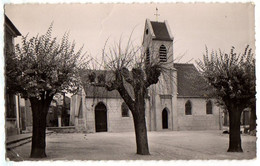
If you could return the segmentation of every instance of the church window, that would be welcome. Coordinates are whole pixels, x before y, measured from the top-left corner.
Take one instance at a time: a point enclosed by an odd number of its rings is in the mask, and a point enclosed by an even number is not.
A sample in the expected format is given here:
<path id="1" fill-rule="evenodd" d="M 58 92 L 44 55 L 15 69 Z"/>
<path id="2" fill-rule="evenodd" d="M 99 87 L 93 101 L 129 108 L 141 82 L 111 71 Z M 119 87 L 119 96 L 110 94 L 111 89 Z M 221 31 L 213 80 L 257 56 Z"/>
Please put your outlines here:
<path id="1" fill-rule="evenodd" d="M 188 100 L 185 104 L 185 115 L 191 115 L 192 113 L 192 106 L 190 100 Z"/>
<path id="2" fill-rule="evenodd" d="M 208 100 L 206 104 L 206 114 L 212 114 L 212 104 L 211 100 Z"/>
<path id="3" fill-rule="evenodd" d="M 146 65 L 149 65 L 150 63 L 150 53 L 149 48 L 147 48 L 146 53 Z"/>
<path id="4" fill-rule="evenodd" d="M 167 60 L 167 50 L 165 46 L 163 45 L 161 45 L 159 51 L 160 62 L 166 62 Z"/>
<path id="5" fill-rule="evenodd" d="M 124 101 L 121 106 L 122 116 L 123 117 L 129 117 L 129 109 L 126 103 Z"/>
<path id="6" fill-rule="evenodd" d="M 146 29 L 146 35 L 148 35 L 148 29 Z"/>

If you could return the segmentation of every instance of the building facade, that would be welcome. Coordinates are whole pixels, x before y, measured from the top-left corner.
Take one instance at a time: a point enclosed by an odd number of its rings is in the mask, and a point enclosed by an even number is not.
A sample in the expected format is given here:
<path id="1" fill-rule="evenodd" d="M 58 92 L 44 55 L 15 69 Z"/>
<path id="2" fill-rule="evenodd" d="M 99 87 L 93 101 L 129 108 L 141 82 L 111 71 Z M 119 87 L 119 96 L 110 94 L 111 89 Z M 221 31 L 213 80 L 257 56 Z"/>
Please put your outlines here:
<path id="1" fill-rule="evenodd" d="M 10 93 L 6 88 L 5 93 L 5 105 L 6 109 L 5 116 L 5 122 L 6 134 L 8 135 L 12 135 L 20 133 L 23 127 L 24 123 L 26 123 L 24 120 L 23 122 L 21 116 L 25 116 L 22 114 L 21 109 L 25 109 L 25 101 L 20 99 L 19 95 L 17 95 Z M 21 35 L 21 34 L 15 26 L 7 16 L 5 14 L 4 21 L 4 34 L 5 32 L 4 39 L 4 50 L 5 56 L 9 56 L 6 53 L 14 49 L 14 38 Z"/>
<path id="2" fill-rule="evenodd" d="M 145 114 L 148 131 L 175 130 L 197 130 L 220 129 L 222 122 L 222 110 L 216 106 L 214 99 L 208 98 L 208 93 L 206 84 L 193 64 L 188 64 L 174 63 L 174 49 L 173 45 L 174 39 L 167 21 L 161 22 L 155 22 L 147 19 L 145 23 L 143 39 L 143 48 L 145 52 L 144 62 L 148 65 L 153 62 L 158 61 L 164 64 L 167 69 L 159 78 L 159 82 L 155 85 L 151 85 L 148 90 L 148 94 L 145 99 L 146 103 L 145 107 L 147 112 Z M 71 109 L 70 124 L 75 126 L 78 130 L 83 130 L 87 132 L 115 132 L 134 131 L 133 118 L 130 111 L 117 91 L 108 91 L 102 87 L 97 87 L 87 84 L 83 87 L 81 92 L 71 97 Z"/>

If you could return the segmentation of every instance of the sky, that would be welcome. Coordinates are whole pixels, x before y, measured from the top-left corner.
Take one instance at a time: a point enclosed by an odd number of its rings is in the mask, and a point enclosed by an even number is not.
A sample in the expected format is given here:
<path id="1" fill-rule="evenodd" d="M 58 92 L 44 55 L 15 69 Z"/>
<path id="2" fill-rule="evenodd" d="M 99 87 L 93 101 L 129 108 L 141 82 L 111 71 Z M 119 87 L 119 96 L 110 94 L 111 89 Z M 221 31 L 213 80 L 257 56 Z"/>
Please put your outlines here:
<path id="1" fill-rule="evenodd" d="M 5 5 L 5 13 L 23 35 L 29 34 L 29 36 L 34 36 L 38 34 L 44 34 L 52 22 L 54 22 L 53 35 L 61 38 L 66 31 L 70 31 L 70 40 L 75 42 L 78 47 L 84 46 L 84 52 L 97 58 L 101 57 L 102 50 L 107 39 L 109 46 L 119 41 L 120 37 L 125 41 L 127 40 L 133 30 L 132 40 L 135 45 L 141 45 L 145 21 L 148 17 L 151 21 L 156 21 L 155 14 L 157 6 L 159 15 L 159 21 L 167 20 L 174 38 L 174 59 L 180 63 L 195 62 L 195 60 L 201 59 L 205 50 L 205 45 L 210 50 L 216 50 L 220 49 L 228 52 L 233 45 L 239 52 L 243 52 L 245 46 L 249 44 L 254 50 L 254 6 L 249 3 L 208 3 L 187 4 L 181 3 L 165 3 L 163 4 L 147 3 L 145 4 L 25 4 Z M 19 42 L 20 38 L 17 38 L 15 42 Z"/>

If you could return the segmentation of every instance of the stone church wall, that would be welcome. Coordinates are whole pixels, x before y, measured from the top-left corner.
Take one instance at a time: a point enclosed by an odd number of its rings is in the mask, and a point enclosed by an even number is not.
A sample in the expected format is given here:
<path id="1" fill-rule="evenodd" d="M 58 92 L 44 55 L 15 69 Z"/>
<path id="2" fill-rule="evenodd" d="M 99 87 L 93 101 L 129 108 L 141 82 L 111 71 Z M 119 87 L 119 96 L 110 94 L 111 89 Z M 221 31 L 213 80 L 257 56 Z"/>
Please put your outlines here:
<path id="1" fill-rule="evenodd" d="M 95 107 L 99 102 L 103 102 L 107 109 L 107 126 L 108 132 L 125 132 L 134 131 L 134 126 L 132 114 L 129 109 L 128 115 L 129 113 L 129 117 L 122 117 L 121 106 L 123 102 L 123 99 L 117 98 L 97 98 L 95 99 L 91 98 L 87 98 L 85 99 L 86 107 L 85 112 L 86 124 L 86 128 L 87 132 L 96 132 L 95 127 Z M 149 130 L 149 126 L 150 122 L 149 117 L 149 113 L 147 110 L 147 130 Z M 147 101 L 147 108 L 149 104 Z"/>
<path id="2" fill-rule="evenodd" d="M 219 121 L 220 119 L 219 114 L 220 108 L 215 105 L 213 100 L 211 100 L 213 104 L 212 110 L 212 114 L 206 114 L 206 100 L 202 98 L 179 98 L 177 99 L 178 105 L 177 103 L 178 123 L 178 130 L 205 130 L 220 129 L 220 125 Z M 192 115 L 185 115 L 185 103 L 189 100 L 190 100 L 192 104 Z"/>
<path id="3" fill-rule="evenodd" d="M 172 130 L 172 125 L 173 127 L 172 121 L 173 117 L 172 110 L 172 98 L 167 98 L 168 96 L 165 98 L 165 96 L 163 96 L 157 95 L 156 100 L 157 98 L 156 103 L 156 116 L 155 114 L 156 120 L 156 126 L 155 130 L 158 131 L 164 130 L 163 129 L 162 122 L 163 122 L 162 118 L 163 120 L 162 113 L 165 108 L 166 109 L 168 114 L 168 128 L 166 129 Z"/>

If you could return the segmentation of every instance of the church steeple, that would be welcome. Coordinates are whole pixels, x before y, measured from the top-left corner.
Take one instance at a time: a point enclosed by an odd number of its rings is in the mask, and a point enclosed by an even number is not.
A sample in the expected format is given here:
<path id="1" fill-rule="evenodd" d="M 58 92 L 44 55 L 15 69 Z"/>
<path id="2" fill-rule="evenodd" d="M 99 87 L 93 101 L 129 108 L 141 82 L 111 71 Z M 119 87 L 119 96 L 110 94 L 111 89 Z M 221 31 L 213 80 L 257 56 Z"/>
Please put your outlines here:
<path id="1" fill-rule="evenodd" d="M 155 60 L 159 60 L 162 62 L 173 62 L 173 39 L 174 39 L 172 35 L 168 24 L 166 20 L 163 22 L 153 21 L 149 21 L 151 20 L 147 19 L 145 25 L 143 39 L 143 46 L 145 54 L 146 64 Z M 158 15 L 158 9 L 156 15 L 157 17 Z"/>
<path id="2" fill-rule="evenodd" d="M 173 125 L 177 120 L 173 121 L 173 110 L 177 110 L 177 103 L 176 105 L 177 98 L 176 93 L 177 95 L 177 88 L 175 79 L 177 74 L 173 67 L 173 41 L 174 39 L 172 35 L 169 27 L 167 21 L 159 22 L 158 19 L 159 14 L 158 13 L 158 8 L 155 15 L 156 17 L 156 21 L 151 21 L 148 19 L 146 19 L 144 30 L 143 41 L 143 57 L 145 64 L 145 68 L 148 69 L 155 64 L 159 64 L 168 69 L 166 70 L 160 75 L 158 83 L 149 87 L 148 94 L 151 100 L 149 100 L 151 118 L 154 119 L 154 122 L 151 122 L 151 129 L 156 130 L 165 128 L 167 125 L 170 129 L 174 128 Z M 165 116 L 166 115 L 168 119 L 162 121 L 159 117 Z M 162 110 L 167 110 L 162 114 Z"/>

